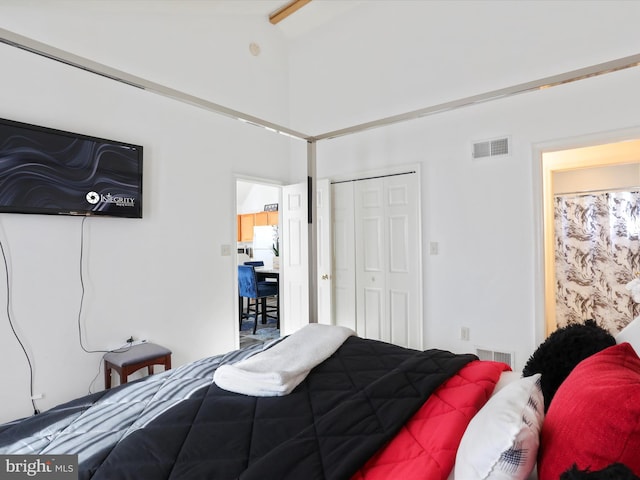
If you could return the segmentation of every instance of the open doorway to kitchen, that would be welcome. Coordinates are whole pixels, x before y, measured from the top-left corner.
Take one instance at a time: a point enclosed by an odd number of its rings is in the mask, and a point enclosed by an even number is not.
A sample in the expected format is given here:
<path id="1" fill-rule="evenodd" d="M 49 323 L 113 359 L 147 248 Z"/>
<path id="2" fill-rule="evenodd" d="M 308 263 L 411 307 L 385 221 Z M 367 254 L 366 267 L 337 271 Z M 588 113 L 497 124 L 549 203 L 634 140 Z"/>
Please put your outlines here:
<path id="1" fill-rule="evenodd" d="M 592 318 L 615 334 L 638 314 L 638 305 L 634 303 L 625 286 L 637 273 L 640 256 L 640 192 L 640 176 L 640 139 L 579 148 L 573 148 L 542 153 L 545 328 L 547 336 L 558 327 Z"/>
<path id="2" fill-rule="evenodd" d="M 236 323 L 238 330 L 240 348 L 257 343 L 262 343 L 280 337 L 280 283 L 279 279 L 280 227 L 279 206 L 281 202 L 281 189 L 279 185 L 259 180 L 238 178 L 236 182 L 237 241 L 238 289 L 238 303 Z"/>

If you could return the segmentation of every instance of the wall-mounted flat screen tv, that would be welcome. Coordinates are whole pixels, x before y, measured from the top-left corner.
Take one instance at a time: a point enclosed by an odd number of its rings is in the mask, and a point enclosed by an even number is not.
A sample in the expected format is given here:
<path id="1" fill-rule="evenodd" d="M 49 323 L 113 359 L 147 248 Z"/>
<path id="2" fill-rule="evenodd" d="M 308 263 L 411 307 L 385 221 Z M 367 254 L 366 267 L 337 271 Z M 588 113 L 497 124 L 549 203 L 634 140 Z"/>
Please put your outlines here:
<path id="1" fill-rule="evenodd" d="M 142 218 L 142 169 L 143 147 L 4 119 L 0 119 L 0 212 L 78 215 L 97 215 L 136 218 Z"/>

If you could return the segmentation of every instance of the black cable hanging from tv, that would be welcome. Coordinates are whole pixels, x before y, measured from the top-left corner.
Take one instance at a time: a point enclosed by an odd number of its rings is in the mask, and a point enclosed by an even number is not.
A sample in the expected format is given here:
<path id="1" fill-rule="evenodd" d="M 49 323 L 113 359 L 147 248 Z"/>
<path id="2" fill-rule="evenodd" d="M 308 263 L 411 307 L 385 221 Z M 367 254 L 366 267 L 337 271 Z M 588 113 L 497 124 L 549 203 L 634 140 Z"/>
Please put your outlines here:
<path id="1" fill-rule="evenodd" d="M 0 241 L 0 249 L 3 259 L 5 268 L 6 290 L 6 312 L 9 324 L 14 336 L 21 348 L 24 354 L 28 364 L 30 376 L 30 397 L 34 415 L 40 414 L 40 412 L 35 403 L 34 394 L 34 372 L 32 362 L 28 353 L 24 345 L 15 328 L 11 313 L 11 300 L 10 279 L 8 262 L 2 241 Z"/>
<path id="2" fill-rule="evenodd" d="M 79 278 L 81 289 L 81 293 L 78 312 L 77 321 L 79 344 L 83 351 L 87 353 L 109 353 L 111 350 L 90 350 L 86 348 L 83 342 L 81 320 L 83 314 L 85 293 L 86 289 L 85 287 L 83 267 L 84 261 L 84 230 L 85 230 L 84 226 L 88 217 L 82 217 L 81 226 L 80 246 L 79 263 Z"/>

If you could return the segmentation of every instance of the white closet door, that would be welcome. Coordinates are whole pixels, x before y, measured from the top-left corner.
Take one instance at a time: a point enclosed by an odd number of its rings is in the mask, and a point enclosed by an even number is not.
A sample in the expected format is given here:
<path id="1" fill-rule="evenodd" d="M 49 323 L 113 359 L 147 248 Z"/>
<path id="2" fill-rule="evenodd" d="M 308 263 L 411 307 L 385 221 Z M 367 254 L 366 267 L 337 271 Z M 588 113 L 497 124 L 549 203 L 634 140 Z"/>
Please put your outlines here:
<path id="1" fill-rule="evenodd" d="M 422 348 L 421 260 L 420 249 L 418 174 L 407 174 L 355 182 L 354 196 L 356 312 L 356 329 L 359 335 L 368 338 L 377 339 L 412 348 Z"/>
<path id="2" fill-rule="evenodd" d="M 390 342 L 391 338 L 390 326 L 387 321 L 386 274 L 387 269 L 385 252 L 387 243 L 385 226 L 384 183 L 382 179 L 373 179 L 355 183 L 355 195 L 356 293 L 357 315 L 356 325 L 358 334 L 366 338 L 383 340 Z"/>
<path id="3" fill-rule="evenodd" d="M 317 196 L 317 213 L 316 217 L 317 227 L 317 293 L 318 323 L 331 325 L 334 324 L 332 303 L 333 279 L 332 252 L 331 191 L 330 183 L 328 179 L 319 179 L 316 184 Z"/>
<path id="4" fill-rule="evenodd" d="M 423 344 L 423 326 L 421 292 L 421 237 L 420 232 L 418 174 L 385 177 L 385 198 L 386 202 L 385 217 L 387 232 L 387 241 L 386 252 L 388 260 L 387 269 L 387 295 L 391 342 L 408 347 L 421 349 Z"/>
<path id="5" fill-rule="evenodd" d="M 355 235 L 354 224 L 355 220 L 354 211 L 354 182 L 332 184 L 333 242 L 333 290 L 335 324 L 356 330 L 356 296 L 355 273 Z"/>

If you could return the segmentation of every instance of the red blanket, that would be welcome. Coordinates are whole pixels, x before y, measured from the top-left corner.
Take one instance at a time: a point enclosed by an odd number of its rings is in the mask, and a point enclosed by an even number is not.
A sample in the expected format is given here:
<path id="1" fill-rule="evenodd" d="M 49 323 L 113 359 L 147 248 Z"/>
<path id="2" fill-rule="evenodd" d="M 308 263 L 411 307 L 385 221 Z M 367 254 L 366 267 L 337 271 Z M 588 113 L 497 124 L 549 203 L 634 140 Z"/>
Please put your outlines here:
<path id="1" fill-rule="evenodd" d="M 393 478 L 408 480 L 427 479 L 431 480 L 447 478 L 453 467 L 458 446 L 465 430 L 470 420 L 488 400 L 502 372 L 510 369 L 505 363 L 482 361 L 473 361 L 464 367 L 435 391 L 412 418 L 407 422 L 393 439 L 375 455 L 353 476 L 351 480 L 386 480 Z"/>

